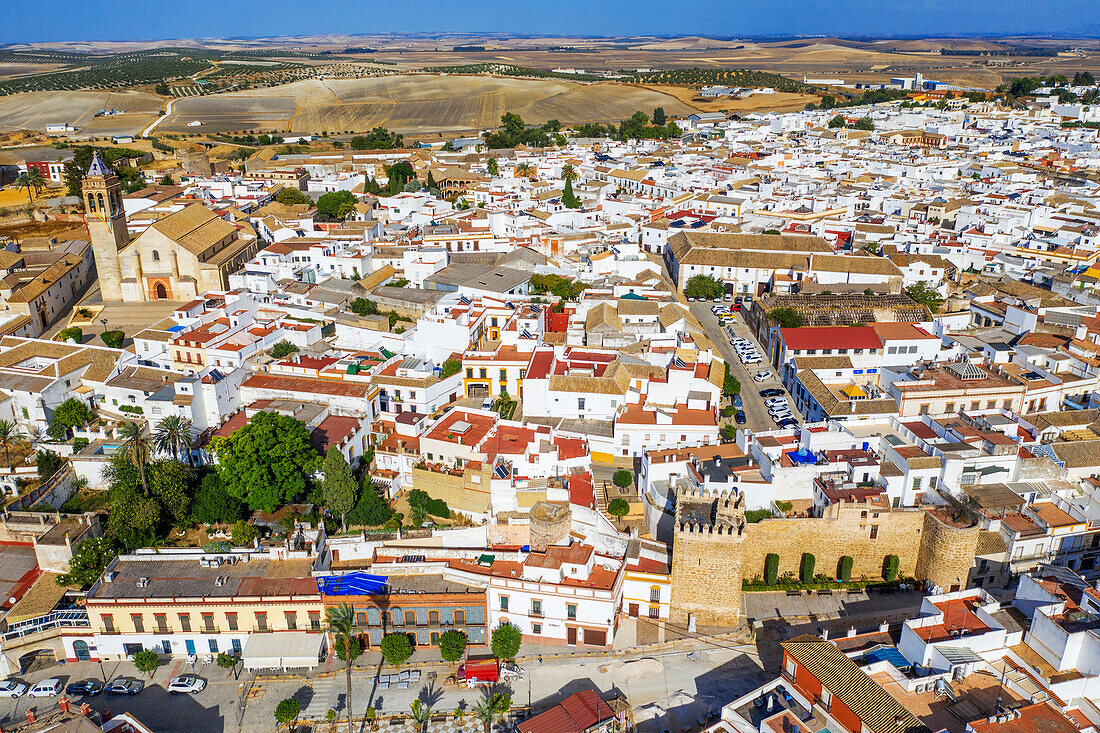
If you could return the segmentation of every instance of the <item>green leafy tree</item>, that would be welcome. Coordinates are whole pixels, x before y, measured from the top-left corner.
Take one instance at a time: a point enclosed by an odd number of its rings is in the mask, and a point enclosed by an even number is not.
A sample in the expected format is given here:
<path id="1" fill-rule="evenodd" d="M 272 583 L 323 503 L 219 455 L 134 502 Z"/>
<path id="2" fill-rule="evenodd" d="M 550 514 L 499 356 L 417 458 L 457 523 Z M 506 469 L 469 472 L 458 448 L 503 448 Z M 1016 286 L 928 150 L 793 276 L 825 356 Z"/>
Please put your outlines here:
<path id="1" fill-rule="evenodd" d="M 905 293 L 914 301 L 927 307 L 931 313 L 936 314 L 944 303 L 944 298 L 926 281 L 920 281 L 905 289 Z"/>
<path id="2" fill-rule="evenodd" d="M 357 202 L 355 196 L 349 191 L 336 191 L 322 194 L 317 201 L 317 218 L 321 221 L 337 221 L 345 219 L 354 208 Z"/>
<path id="3" fill-rule="evenodd" d="M 795 328 L 804 326 L 804 318 L 800 312 L 794 308 L 790 307 L 779 307 L 772 310 L 768 313 L 769 319 L 778 325 L 783 328 Z"/>
<path id="4" fill-rule="evenodd" d="M 651 118 L 653 125 L 660 126 L 665 126 L 667 118 L 665 111 L 661 106 L 654 108 Z"/>
<path id="5" fill-rule="evenodd" d="M 352 733 L 352 667 L 355 660 L 361 653 L 361 647 L 357 632 L 354 607 L 348 603 L 343 603 L 326 609 L 326 630 L 332 637 L 335 650 L 339 658 L 345 662 L 346 686 L 346 702 L 348 713 L 348 731 Z"/>
<path id="6" fill-rule="evenodd" d="M 845 118 L 842 114 L 837 114 L 829 121 L 828 126 L 830 128 L 843 128 L 847 126 Z"/>
<path id="7" fill-rule="evenodd" d="M 722 282 L 708 275 L 696 275 L 688 279 L 684 289 L 684 295 L 690 298 L 713 300 L 722 296 L 724 292 L 724 287 Z"/>
<path id="8" fill-rule="evenodd" d="M 58 454 L 52 451 L 46 450 L 41 450 L 36 453 L 36 470 L 40 481 L 45 481 L 54 475 L 64 464 L 64 459 Z"/>
<path id="9" fill-rule="evenodd" d="M 82 329 L 78 327 L 73 326 L 61 330 L 58 334 L 58 339 L 63 342 L 68 342 L 70 341 L 75 344 L 79 344 L 82 343 L 83 337 Z"/>
<path id="10" fill-rule="evenodd" d="M 456 359 L 448 359 L 442 364 L 441 369 L 440 376 L 444 379 L 460 372 L 462 367 L 460 361 Z"/>
<path id="11" fill-rule="evenodd" d="M 309 431 L 302 422 L 292 417 L 264 411 L 254 414 L 248 424 L 228 438 L 215 438 L 209 443 L 218 460 L 218 472 L 223 485 L 229 494 L 245 502 L 251 509 L 271 512 L 305 492 L 308 475 L 318 468 L 319 458 L 313 447 Z"/>
<path id="12" fill-rule="evenodd" d="M 382 654 L 387 664 L 397 667 L 407 661 L 412 654 L 413 649 L 408 635 L 404 633 L 391 633 L 383 637 L 380 646 Z"/>
<path id="13" fill-rule="evenodd" d="M 620 488 L 626 488 L 632 485 L 634 479 L 632 472 L 626 469 L 618 469 L 613 476 L 613 483 Z"/>
<path id="14" fill-rule="evenodd" d="M 452 629 L 441 634 L 438 641 L 438 645 L 441 657 L 444 661 L 452 663 L 461 659 L 465 652 L 467 644 L 467 640 L 466 636 L 463 632 Z"/>
<path id="15" fill-rule="evenodd" d="M 235 523 L 231 530 L 231 538 L 233 545 L 239 547 L 251 545 L 258 535 L 256 528 L 252 525 L 242 520 Z"/>
<path id="16" fill-rule="evenodd" d="M 297 720 L 300 713 L 300 705 L 298 701 L 292 698 L 285 698 L 277 704 L 274 713 L 274 718 L 280 727 L 292 724 Z"/>
<path id="17" fill-rule="evenodd" d="M 281 340 L 272 346 L 270 353 L 275 359 L 281 359 L 300 350 L 297 346 L 286 340 Z"/>
<path id="18" fill-rule="evenodd" d="M 150 462 L 151 446 L 151 438 L 146 432 L 144 424 L 133 421 L 123 422 L 118 432 L 122 440 L 122 450 L 138 469 L 141 483 L 146 497 L 150 495 L 146 474 L 146 468 Z"/>
<path id="19" fill-rule="evenodd" d="M 875 128 L 874 122 L 870 118 L 865 116 L 858 119 L 854 126 L 855 129 L 867 131 L 873 131 Z"/>
<path id="20" fill-rule="evenodd" d="M 622 517 L 629 513 L 630 509 L 629 501 L 621 497 L 616 497 L 609 502 L 607 510 L 611 516 Z"/>
<path id="21" fill-rule="evenodd" d="M 276 195 L 276 201 L 281 204 L 286 205 L 312 204 L 312 199 L 298 188 L 284 187 Z"/>
<path id="22" fill-rule="evenodd" d="M 132 657 L 133 663 L 138 671 L 149 674 L 151 677 L 159 665 L 160 659 L 155 651 L 144 649 L 135 653 Z"/>
<path id="23" fill-rule="evenodd" d="M 491 649 L 494 656 L 500 659 L 513 659 L 518 655 L 522 642 L 522 635 L 518 627 L 508 623 L 502 623 L 492 632 Z"/>
<path id="24" fill-rule="evenodd" d="M 203 524 L 226 523 L 234 523 L 242 517 L 242 506 L 240 501 L 228 493 L 223 486 L 217 473 L 211 472 L 203 476 L 199 490 L 192 503 L 192 516 L 195 521 Z"/>
<path id="25" fill-rule="evenodd" d="M 499 175 L 499 165 L 497 159 L 493 157 L 489 157 L 487 161 L 486 166 L 486 170 L 489 175 L 494 176 Z"/>
<path id="26" fill-rule="evenodd" d="M 322 492 L 326 505 L 340 517 L 343 531 L 347 531 L 347 514 L 354 508 L 357 498 L 357 483 L 354 477 L 345 457 L 337 447 L 333 446 L 328 451 L 323 462 L 322 470 L 324 477 L 321 484 Z"/>
<path id="27" fill-rule="evenodd" d="M 55 409 L 47 429 L 48 435 L 55 440 L 63 440 L 71 437 L 73 428 L 84 427 L 93 419 L 94 415 L 90 408 L 84 403 L 74 398 L 69 398 Z"/>
<path id="28" fill-rule="evenodd" d="M 227 670 L 228 674 L 231 674 L 236 667 L 239 661 L 236 656 L 223 652 L 219 652 L 216 659 L 216 662 L 219 667 Z"/>
<path id="29" fill-rule="evenodd" d="M 353 526 L 367 526 L 374 527 L 383 525 L 393 516 L 394 511 L 387 500 L 383 496 L 377 485 L 368 476 L 363 480 L 362 489 L 355 507 L 348 515 L 349 523 Z"/>
<path id="30" fill-rule="evenodd" d="M 742 387 L 740 381 L 734 376 L 730 372 L 728 363 L 726 363 L 723 381 L 723 394 L 729 395 L 731 397 L 740 393 Z"/>
<path id="31" fill-rule="evenodd" d="M 20 430 L 16 423 L 6 420 L 0 420 L 0 445 L 2 445 L 4 450 L 5 464 L 11 466 L 10 448 L 25 442 L 26 438 Z"/>
<path id="32" fill-rule="evenodd" d="M 159 462 L 150 467 L 150 484 L 152 496 L 157 500 L 174 525 L 178 527 L 188 526 L 191 515 L 188 488 L 191 477 L 191 470 L 180 462 L 173 460 Z"/>
<path id="33" fill-rule="evenodd" d="M 74 585 L 86 588 L 95 583 L 110 563 L 118 554 L 117 549 L 109 539 L 100 537 L 85 540 L 77 546 L 69 562 L 69 573 L 61 574 L 55 579 L 58 585 L 65 586 Z"/>

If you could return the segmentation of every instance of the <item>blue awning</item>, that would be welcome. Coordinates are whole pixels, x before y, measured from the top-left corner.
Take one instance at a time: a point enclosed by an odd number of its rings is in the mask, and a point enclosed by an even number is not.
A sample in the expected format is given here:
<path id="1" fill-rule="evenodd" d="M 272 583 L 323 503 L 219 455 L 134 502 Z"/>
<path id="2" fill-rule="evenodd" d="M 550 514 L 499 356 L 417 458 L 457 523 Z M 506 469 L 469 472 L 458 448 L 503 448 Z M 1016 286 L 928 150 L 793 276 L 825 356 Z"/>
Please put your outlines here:
<path id="1" fill-rule="evenodd" d="M 388 576 L 379 576 L 361 572 L 352 572 L 344 575 L 322 576 L 317 578 L 318 587 L 321 594 L 331 596 L 366 595 L 374 595 L 382 592 L 388 580 Z"/>

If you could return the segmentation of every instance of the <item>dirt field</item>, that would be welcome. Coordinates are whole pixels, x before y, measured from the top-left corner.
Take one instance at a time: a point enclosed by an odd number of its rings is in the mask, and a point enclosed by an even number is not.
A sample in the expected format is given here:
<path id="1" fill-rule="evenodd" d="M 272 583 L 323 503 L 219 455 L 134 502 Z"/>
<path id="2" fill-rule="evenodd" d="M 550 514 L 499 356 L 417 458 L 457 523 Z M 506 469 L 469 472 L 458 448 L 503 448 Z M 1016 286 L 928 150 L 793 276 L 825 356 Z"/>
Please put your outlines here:
<path id="1" fill-rule="evenodd" d="M 556 118 L 566 124 L 587 121 L 620 121 L 640 109 L 648 112 L 661 105 L 669 115 L 689 114 L 697 108 L 665 92 L 617 83 L 584 84 L 570 81 L 499 78 L 483 76 L 401 75 L 394 76 L 297 82 L 271 89 L 178 100 L 173 104 L 173 114 L 158 128 L 158 132 L 209 132 L 250 129 L 289 129 L 296 132 L 363 130 L 379 125 L 404 133 L 435 134 L 481 130 L 498 126 L 502 114 L 513 111 L 532 124 Z M 204 122 L 200 128 L 185 127 L 192 119 Z"/>
<path id="2" fill-rule="evenodd" d="M 89 127 L 97 134 L 139 133 L 153 119 L 156 112 L 164 105 L 156 96 L 134 92 L 85 91 L 77 92 L 55 91 L 27 93 L 0 97 L 0 130 L 22 129 L 43 130 L 46 125 L 68 123 L 78 127 Z M 102 109 L 115 109 L 129 114 L 96 118 L 95 114 Z"/>

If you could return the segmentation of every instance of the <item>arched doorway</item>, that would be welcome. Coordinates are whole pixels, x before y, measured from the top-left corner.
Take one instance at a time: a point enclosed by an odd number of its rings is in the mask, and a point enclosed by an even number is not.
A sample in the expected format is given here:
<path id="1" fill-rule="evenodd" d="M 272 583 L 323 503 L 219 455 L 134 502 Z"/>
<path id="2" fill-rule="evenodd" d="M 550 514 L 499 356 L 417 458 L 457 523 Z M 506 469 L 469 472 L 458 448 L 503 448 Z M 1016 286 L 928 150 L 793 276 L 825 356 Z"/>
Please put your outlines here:
<path id="1" fill-rule="evenodd" d="M 77 660 L 80 661 L 90 661 L 90 655 L 89 648 L 86 642 L 82 640 L 76 640 L 73 645 L 74 652 Z"/>
<path id="2" fill-rule="evenodd" d="M 167 290 L 165 286 L 162 282 L 157 282 L 154 288 L 154 299 L 159 300 L 169 299 L 168 298 Z"/>

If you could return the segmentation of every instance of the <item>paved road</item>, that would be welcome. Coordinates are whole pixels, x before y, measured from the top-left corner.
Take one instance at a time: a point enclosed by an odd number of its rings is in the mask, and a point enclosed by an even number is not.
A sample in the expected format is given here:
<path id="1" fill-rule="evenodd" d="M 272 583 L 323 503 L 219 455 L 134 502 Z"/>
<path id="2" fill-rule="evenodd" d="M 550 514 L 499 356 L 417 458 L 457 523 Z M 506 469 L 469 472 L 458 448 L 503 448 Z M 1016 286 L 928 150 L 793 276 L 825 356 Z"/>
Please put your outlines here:
<path id="1" fill-rule="evenodd" d="M 759 364 L 751 365 L 747 367 L 741 363 L 730 343 L 729 327 L 719 327 L 717 318 L 710 309 L 716 304 L 711 302 L 695 302 L 689 304 L 691 311 L 703 326 L 709 336 L 716 344 L 722 356 L 730 365 L 731 374 L 741 381 L 742 389 L 742 397 L 747 423 L 743 426 L 754 431 L 775 430 L 776 426 L 763 403 L 763 399 L 759 395 L 759 390 L 767 388 L 784 388 L 774 375 L 763 383 L 754 382 L 752 377 L 760 371 L 775 371 L 766 359 Z M 732 328 L 737 336 L 748 339 L 754 343 L 762 356 L 766 356 L 763 348 L 751 333 L 739 312 L 735 317 Z M 801 422 L 802 418 L 792 401 L 790 406 L 795 418 Z"/>
<path id="2" fill-rule="evenodd" d="M 761 668 L 754 646 L 716 640 L 635 657 L 605 655 L 524 663 L 523 678 L 507 683 L 515 705 L 543 709 L 581 689 L 619 690 L 646 722 L 639 730 L 657 732 L 669 726 L 676 730 L 765 682 L 771 676 Z M 255 679 L 246 706 L 238 719 L 239 701 L 247 676 L 238 680 L 214 664 L 200 665 L 194 671 L 209 682 L 205 690 L 196 695 L 168 696 L 165 685 L 171 676 L 193 671 L 185 661 L 164 662 L 151 678 L 137 672 L 129 662 L 104 663 L 102 673 L 109 679 L 127 675 L 147 680 L 147 687 L 135 697 L 74 698 L 74 705 L 86 702 L 99 711 L 130 712 L 159 733 L 270 733 L 274 726 L 273 713 L 278 702 L 291 696 L 300 702 L 303 718 L 323 718 L 329 708 L 346 715 L 345 680 L 339 660 L 328 661 L 308 676 L 294 675 Z M 407 714 L 414 699 L 430 702 L 437 713 L 468 709 L 478 702 L 484 691 L 441 684 L 450 671 L 440 667 L 433 680 L 425 669 L 421 681 L 405 690 L 377 691 L 373 676 L 381 661 L 378 653 L 367 653 L 357 661 L 352 688 L 352 711 L 359 717 L 369 704 L 383 715 Z M 49 677 L 60 677 L 65 684 L 88 678 L 102 679 L 98 663 L 86 662 L 54 666 L 25 676 L 12 675 L 30 684 Z M 34 708 L 40 716 L 57 708 L 57 698 L 0 699 L 0 728 L 25 720 L 26 710 Z M 470 725 L 468 716 L 465 725 L 429 726 L 432 733 L 481 730 Z M 412 659 L 439 662 L 435 650 L 418 650 Z M 407 730 L 407 727 L 382 727 L 384 731 Z"/>

